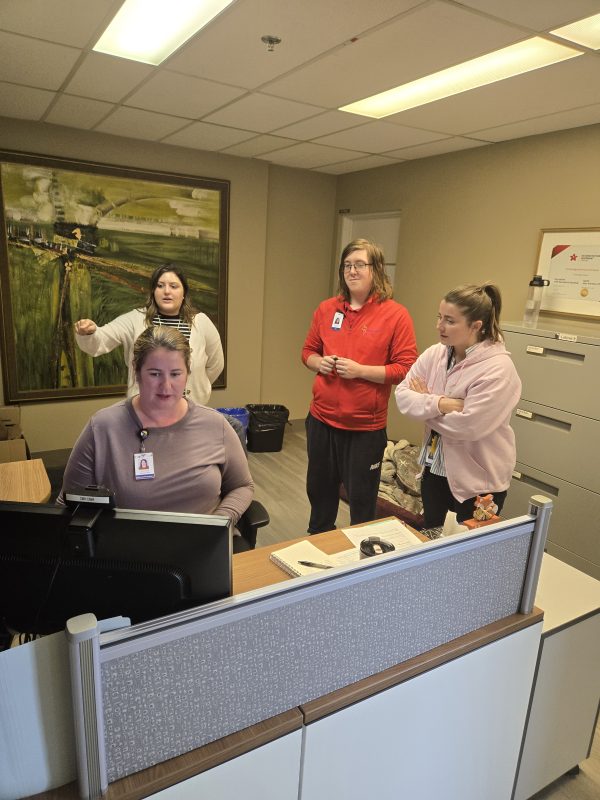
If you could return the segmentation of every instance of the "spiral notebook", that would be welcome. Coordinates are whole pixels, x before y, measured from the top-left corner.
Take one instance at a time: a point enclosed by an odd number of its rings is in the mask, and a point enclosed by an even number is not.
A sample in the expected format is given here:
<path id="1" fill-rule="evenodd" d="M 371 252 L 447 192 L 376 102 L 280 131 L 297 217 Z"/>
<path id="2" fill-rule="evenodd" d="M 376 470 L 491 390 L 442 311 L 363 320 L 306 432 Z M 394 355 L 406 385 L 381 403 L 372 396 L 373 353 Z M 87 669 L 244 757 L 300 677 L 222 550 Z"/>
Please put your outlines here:
<path id="1" fill-rule="evenodd" d="M 292 576 L 300 576 L 321 573 L 330 567 L 334 566 L 332 559 L 325 553 L 309 541 L 305 540 L 272 552 L 269 557 L 276 565 Z M 312 567 L 298 563 L 304 561 L 322 565 L 321 567 Z"/>

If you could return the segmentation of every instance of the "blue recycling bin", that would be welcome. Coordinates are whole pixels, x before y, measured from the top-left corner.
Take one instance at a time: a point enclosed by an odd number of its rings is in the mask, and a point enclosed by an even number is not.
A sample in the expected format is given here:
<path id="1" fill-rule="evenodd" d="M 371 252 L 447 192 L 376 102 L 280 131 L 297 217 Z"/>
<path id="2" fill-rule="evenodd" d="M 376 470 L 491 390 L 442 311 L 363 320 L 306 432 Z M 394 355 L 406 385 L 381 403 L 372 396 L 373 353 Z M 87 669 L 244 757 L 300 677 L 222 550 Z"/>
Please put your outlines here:
<path id="1" fill-rule="evenodd" d="M 215 410 L 221 413 L 236 418 L 243 426 L 245 435 L 247 435 L 249 420 L 249 411 L 244 407 L 220 407 Z"/>

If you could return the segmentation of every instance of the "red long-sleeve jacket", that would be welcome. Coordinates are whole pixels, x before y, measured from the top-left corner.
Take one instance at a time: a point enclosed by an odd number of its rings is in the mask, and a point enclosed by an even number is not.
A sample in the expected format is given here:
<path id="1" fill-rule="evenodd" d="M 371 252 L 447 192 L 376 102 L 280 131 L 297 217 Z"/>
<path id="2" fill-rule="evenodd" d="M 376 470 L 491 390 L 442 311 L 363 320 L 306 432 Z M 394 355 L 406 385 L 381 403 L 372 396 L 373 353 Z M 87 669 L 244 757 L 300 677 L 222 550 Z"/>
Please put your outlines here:
<path id="1" fill-rule="evenodd" d="M 361 379 L 342 379 L 335 373 L 328 375 L 317 374 L 314 381 L 310 413 L 319 420 L 333 427 L 351 430 L 378 430 L 386 427 L 388 402 L 392 385 L 401 382 L 418 356 L 412 320 L 406 308 L 391 299 L 379 303 L 372 296 L 359 311 L 351 309 L 342 296 L 324 300 L 316 309 L 302 352 L 302 359 L 305 364 L 310 355 L 334 355 L 351 359 L 360 364 L 385 367 L 386 376 L 383 384 Z M 332 327 L 337 312 L 344 316 L 340 327 Z"/>

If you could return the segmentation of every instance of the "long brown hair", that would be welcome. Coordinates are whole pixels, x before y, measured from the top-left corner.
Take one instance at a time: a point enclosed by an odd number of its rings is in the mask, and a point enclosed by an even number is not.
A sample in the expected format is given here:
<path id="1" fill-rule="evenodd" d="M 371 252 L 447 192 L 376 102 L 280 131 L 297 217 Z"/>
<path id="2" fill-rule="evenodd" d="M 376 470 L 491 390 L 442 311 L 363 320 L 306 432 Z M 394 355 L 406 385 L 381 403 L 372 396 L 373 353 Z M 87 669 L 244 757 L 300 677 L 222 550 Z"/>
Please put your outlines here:
<path id="1" fill-rule="evenodd" d="M 485 283 L 479 286 L 475 285 L 462 285 L 445 294 L 444 301 L 456 305 L 470 324 L 476 321 L 482 321 L 482 326 L 478 336 L 480 340 L 488 339 L 493 342 L 503 341 L 502 332 L 500 326 L 500 315 L 502 304 L 500 289 L 495 285 L 490 283 Z"/>
<path id="2" fill-rule="evenodd" d="M 167 263 L 158 267 L 151 276 L 150 281 L 148 297 L 146 303 L 146 311 L 145 320 L 147 326 L 151 326 L 155 317 L 160 313 L 155 301 L 154 294 L 160 279 L 165 273 L 171 272 L 175 274 L 183 286 L 184 295 L 179 314 L 183 321 L 191 326 L 195 315 L 197 313 L 189 298 L 189 286 L 186 278 L 182 270 L 172 263 Z"/>
<path id="3" fill-rule="evenodd" d="M 338 273 L 338 293 L 343 296 L 346 301 L 350 302 L 350 292 L 344 278 L 344 262 L 351 253 L 357 250 L 366 250 L 368 258 L 368 262 L 371 266 L 373 281 L 369 297 L 376 296 L 377 302 L 382 302 L 393 297 L 393 290 L 385 269 L 385 257 L 380 247 L 367 239 L 358 238 L 346 245 L 341 255 Z"/>

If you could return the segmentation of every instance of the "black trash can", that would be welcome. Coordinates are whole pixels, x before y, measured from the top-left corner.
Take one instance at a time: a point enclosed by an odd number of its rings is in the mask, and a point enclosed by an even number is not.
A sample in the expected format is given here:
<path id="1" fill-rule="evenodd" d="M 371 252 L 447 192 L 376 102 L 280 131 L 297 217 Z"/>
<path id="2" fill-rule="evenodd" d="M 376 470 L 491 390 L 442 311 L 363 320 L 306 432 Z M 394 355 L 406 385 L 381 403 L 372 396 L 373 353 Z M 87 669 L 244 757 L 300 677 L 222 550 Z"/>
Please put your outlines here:
<path id="1" fill-rule="evenodd" d="M 247 447 L 250 452 L 276 452 L 282 449 L 285 426 L 289 416 L 289 411 L 284 405 L 264 404 L 250 404 L 246 405 L 249 414 L 249 420 L 247 432 Z"/>

